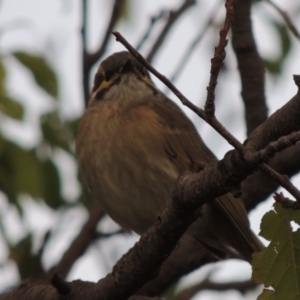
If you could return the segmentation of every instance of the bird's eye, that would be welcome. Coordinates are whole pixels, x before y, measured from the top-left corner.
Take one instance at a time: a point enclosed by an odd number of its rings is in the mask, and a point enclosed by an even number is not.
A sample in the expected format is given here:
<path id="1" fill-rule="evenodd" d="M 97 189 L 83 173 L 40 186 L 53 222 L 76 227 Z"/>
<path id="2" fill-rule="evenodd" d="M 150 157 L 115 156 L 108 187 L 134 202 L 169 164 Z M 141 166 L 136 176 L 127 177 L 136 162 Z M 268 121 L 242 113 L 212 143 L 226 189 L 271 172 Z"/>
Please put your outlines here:
<path id="1" fill-rule="evenodd" d="M 106 72 L 105 75 L 105 79 L 104 77 L 105 81 L 110 81 L 110 80 L 112 77 L 114 72 Z"/>

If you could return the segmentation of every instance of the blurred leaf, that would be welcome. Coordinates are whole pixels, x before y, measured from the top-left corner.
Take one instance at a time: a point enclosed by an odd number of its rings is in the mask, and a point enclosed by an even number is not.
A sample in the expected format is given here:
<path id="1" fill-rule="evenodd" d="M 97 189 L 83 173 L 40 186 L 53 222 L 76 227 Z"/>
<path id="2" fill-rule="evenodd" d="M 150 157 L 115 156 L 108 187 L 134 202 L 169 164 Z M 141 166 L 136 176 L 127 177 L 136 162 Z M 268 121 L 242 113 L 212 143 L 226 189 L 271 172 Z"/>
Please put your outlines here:
<path id="1" fill-rule="evenodd" d="M 133 19 L 132 16 L 132 12 L 133 6 L 131 2 L 132 1 L 124 0 L 123 0 L 121 5 L 122 5 L 117 21 L 119 22 L 122 21 L 129 22 Z"/>
<path id="2" fill-rule="evenodd" d="M 11 155 L 9 152 L 10 148 L 7 143 L 8 142 L 4 141 L 3 137 L 1 137 L 0 148 L 0 189 L 8 198 L 10 202 L 15 203 L 17 202 L 17 199 L 18 191 L 15 186 L 13 175 L 14 175 L 13 172 L 11 164 L 11 159 L 15 158 L 13 154 Z"/>
<path id="3" fill-rule="evenodd" d="M 29 233 L 25 238 L 21 240 L 13 247 L 11 247 L 10 258 L 14 260 L 17 264 L 17 265 L 21 279 L 36 278 L 40 277 L 44 272 L 42 267 L 40 258 L 32 252 L 32 237 Z"/>
<path id="4" fill-rule="evenodd" d="M 0 58 L 0 112 L 1 112 L 12 118 L 19 120 L 23 119 L 24 113 L 24 109 L 22 105 L 16 100 L 12 98 L 6 94 L 5 82 L 6 72 L 1 60 L 1 56 Z"/>
<path id="5" fill-rule="evenodd" d="M 22 105 L 20 103 L 13 99 L 7 96 L 1 95 L 0 93 L 0 111 L 12 118 L 19 120 L 23 119 L 24 113 L 24 109 Z"/>
<path id="6" fill-rule="evenodd" d="M 52 147 L 60 147 L 70 153 L 71 151 L 70 147 L 71 143 L 74 139 L 71 129 L 68 123 L 62 121 L 59 117 L 57 113 L 58 112 L 55 112 L 42 116 L 41 123 L 41 127 L 43 134 L 44 140 L 48 142 Z"/>
<path id="7" fill-rule="evenodd" d="M 46 202 L 51 208 L 56 209 L 60 207 L 64 202 L 61 196 L 60 191 L 61 185 L 58 171 L 55 165 L 52 161 L 48 160 L 46 160 L 46 161 L 42 163 L 43 185 L 43 193 L 44 199 Z"/>
<path id="8" fill-rule="evenodd" d="M 36 199 L 44 199 L 50 207 L 55 208 L 64 203 L 64 202 L 60 194 L 61 185 L 58 171 L 52 161 L 48 160 L 41 160 L 38 158 L 35 150 L 26 150 L 9 141 L 5 141 L 2 139 L 0 146 L 0 188 L 7 196 L 11 202 L 17 204 L 18 195 L 22 194 L 27 194 Z"/>
<path id="9" fill-rule="evenodd" d="M 280 204 L 275 202 L 273 210 L 265 214 L 262 221 L 260 235 L 270 241 L 270 245 L 260 253 L 254 255 L 253 264 L 253 273 L 252 278 L 255 282 L 264 284 L 265 288 L 262 293 L 258 298 L 258 300 L 266 299 L 279 300 L 283 299 L 288 300 L 293 300 L 300 299 L 300 228 L 293 232 L 291 225 L 291 220 L 300 225 L 300 211 L 282 208 Z"/>
<path id="10" fill-rule="evenodd" d="M 277 23 L 279 22 L 274 22 L 274 24 L 277 30 L 278 34 L 280 38 L 281 52 L 281 58 L 282 60 L 286 59 L 286 58 L 289 53 L 291 49 L 292 44 L 291 41 L 289 30 L 286 25 L 287 24 Z"/>
<path id="11" fill-rule="evenodd" d="M 8 195 L 9 199 L 15 201 L 18 194 L 25 193 L 30 195 L 35 198 L 41 197 L 41 176 L 39 166 L 39 162 L 34 151 L 32 150 L 27 150 L 23 149 L 12 142 L 6 141 L 1 152 L 0 157 L 0 167 L 3 172 L 2 175 L 5 175 L 4 182 L 0 182 L 0 187 L 3 192 Z"/>
<path id="12" fill-rule="evenodd" d="M 72 135 L 71 140 L 74 141 L 77 135 L 78 129 L 81 119 L 82 118 L 77 118 L 79 119 L 75 119 L 67 122 L 68 126 L 68 127 L 70 130 Z"/>
<path id="13" fill-rule="evenodd" d="M 266 69 L 273 75 L 278 75 L 281 73 L 283 65 L 285 61 L 291 50 L 292 45 L 291 41 L 290 34 L 286 25 L 287 24 L 282 24 L 275 21 L 271 21 L 276 29 L 278 35 L 280 40 L 279 45 L 281 46 L 280 51 L 280 53 L 277 58 L 273 59 L 271 59 L 265 58 L 264 60 Z"/>
<path id="14" fill-rule="evenodd" d="M 31 71 L 34 77 L 37 84 L 49 94 L 56 98 L 58 94 L 58 85 L 56 75 L 54 71 L 51 66 L 47 63 L 43 57 L 29 53 L 18 51 L 20 52 L 14 52 L 13 54 L 19 61 L 21 63 Z"/>
<path id="15" fill-rule="evenodd" d="M 275 59 L 275 60 L 264 59 L 265 67 L 268 72 L 273 75 L 275 75 L 275 76 L 280 74 L 282 69 L 282 60 Z"/>
<path id="16" fill-rule="evenodd" d="M 5 95 L 6 91 L 5 86 L 5 81 L 6 71 L 3 65 L 1 59 L 0 61 L 0 96 L 3 95 Z"/>

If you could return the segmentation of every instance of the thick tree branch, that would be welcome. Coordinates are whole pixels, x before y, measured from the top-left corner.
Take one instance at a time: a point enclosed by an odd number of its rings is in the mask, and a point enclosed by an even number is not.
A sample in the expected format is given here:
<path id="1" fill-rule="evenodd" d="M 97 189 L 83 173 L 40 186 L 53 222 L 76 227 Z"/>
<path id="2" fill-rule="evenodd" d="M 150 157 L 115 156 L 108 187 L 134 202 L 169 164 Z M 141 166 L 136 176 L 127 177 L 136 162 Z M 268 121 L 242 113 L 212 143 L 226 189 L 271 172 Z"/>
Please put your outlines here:
<path id="1" fill-rule="evenodd" d="M 258 204 L 264 200 L 277 190 L 279 183 L 262 171 L 258 171 L 251 175 L 242 183 L 241 187 L 242 197 L 248 211 L 253 209 Z M 300 144 L 295 145 L 295 146 L 288 148 L 281 152 L 276 154 L 268 163 L 273 169 L 282 174 L 286 174 L 290 177 L 294 175 L 299 172 L 300 166 Z"/>
<path id="2" fill-rule="evenodd" d="M 257 50 L 252 30 L 251 19 L 251 8 L 252 0 L 244 0 L 242 1 L 237 1 L 235 7 L 233 24 L 232 25 L 232 43 L 237 59 L 242 87 L 242 92 L 241 92 L 245 107 L 245 116 L 248 136 L 256 127 L 266 120 L 267 116 L 267 109 L 264 91 L 264 64 Z"/>
<path id="3" fill-rule="evenodd" d="M 190 236 L 184 235 L 179 242 L 179 246 L 173 251 L 171 255 L 164 263 L 160 269 L 159 275 L 154 279 L 150 281 L 139 290 L 138 290 L 137 294 L 152 296 L 164 294 L 167 289 L 174 284 L 183 276 L 209 263 L 216 261 L 216 258 L 203 246 L 197 241 Z"/>
<path id="4" fill-rule="evenodd" d="M 247 160 L 259 163 L 261 161 L 265 160 L 266 158 L 274 156 L 276 152 L 279 152 L 299 142 L 300 138 L 300 132 L 298 131 L 285 136 L 283 136 L 277 140 L 268 144 L 265 148 L 258 151 L 254 151 L 253 148 L 250 148 L 246 146 L 245 157 Z"/>
<path id="5" fill-rule="evenodd" d="M 59 299 L 63 290 L 65 299 L 78 299 L 78 291 L 83 299 L 126 299 L 140 288 L 147 282 L 156 276 L 162 263 L 171 252 L 180 237 L 198 216 L 198 209 L 205 203 L 229 191 L 237 185 L 256 169 L 256 165 L 246 161 L 238 150 L 232 150 L 225 155 L 224 159 L 198 173 L 186 172 L 179 178 L 172 194 L 172 199 L 155 223 L 141 238 L 129 252 L 119 260 L 112 272 L 96 284 L 83 282 L 78 280 L 71 283 L 60 283 L 60 289 L 42 284 L 43 288 L 39 288 L 38 293 L 28 299 Z M 287 125 L 290 120 L 300 119 L 300 95 L 298 94 L 283 107 L 273 114 L 254 135 L 258 140 L 264 143 L 257 148 L 262 148 L 264 144 L 288 134 L 287 129 L 291 132 L 300 130 L 300 121 Z M 18 299 L 13 295 L 20 295 L 20 289 L 7 294 L 1 299 Z M 283 111 L 290 110 L 290 119 L 285 119 L 280 117 Z M 263 141 L 259 135 L 265 136 L 265 132 L 269 132 L 269 140 Z M 271 132 L 270 128 L 277 127 Z M 33 283 L 31 291 L 35 288 Z"/>

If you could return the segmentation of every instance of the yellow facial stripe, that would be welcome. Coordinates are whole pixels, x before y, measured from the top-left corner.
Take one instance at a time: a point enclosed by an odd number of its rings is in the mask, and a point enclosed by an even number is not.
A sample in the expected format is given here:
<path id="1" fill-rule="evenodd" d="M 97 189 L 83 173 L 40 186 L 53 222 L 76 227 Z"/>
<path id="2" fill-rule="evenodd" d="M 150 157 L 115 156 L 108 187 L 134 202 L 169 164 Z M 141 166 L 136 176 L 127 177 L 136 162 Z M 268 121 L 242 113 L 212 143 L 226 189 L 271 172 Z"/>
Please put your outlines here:
<path id="1" fill-rule="evenodd" d="M 94 99 L 99 100 L 102 96 L 103 98 L 103 94 L 114 84 L 114 81 L 112 80 L 103 80 L 100 85 L 99 85 L 97 89 L 93 94 L 92 98 L 96 98 Z"/>
<path id="2" fill-rule="evenodd" d="M 107 89 L 111 87 L 113 83 L 113 82 L 112 80 L 108 81 L 103 80 L 101 83 L 100 88 L 99 86 L 98 91 L 105 89 Z"/>
<path id="3" fill-rule="evenodd" d="M 151 85 L 153 85 L 152 81 L 150 80 L 148 76 L 143 76 L 142 78 L 144 82 L 145 80 L 146 84 Z"/>

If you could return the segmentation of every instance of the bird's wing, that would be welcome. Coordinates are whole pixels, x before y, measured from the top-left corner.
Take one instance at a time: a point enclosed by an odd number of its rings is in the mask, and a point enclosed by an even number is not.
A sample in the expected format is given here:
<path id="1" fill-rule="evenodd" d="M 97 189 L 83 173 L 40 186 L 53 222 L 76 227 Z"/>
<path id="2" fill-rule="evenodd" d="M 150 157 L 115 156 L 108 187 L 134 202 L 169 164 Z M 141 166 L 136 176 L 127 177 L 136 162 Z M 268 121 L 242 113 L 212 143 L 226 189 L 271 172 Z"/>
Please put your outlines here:
<path id="1" fill-rule="evenodd" d="M 216 162 L 216 158 L 212 153 L 205 145 L 202 141 L 196 129 L 192 123 L 179 108 L 177 105 L 160 93 L 155 101 L 148 102 L 147 105 L 143 105 L 143 109 L 148 109 L 155 113 L 158 118 L 161 125 L 161 129 L 160 131 L 163 135 L 165 151 L 180 173 L 190 168 L 208 166 Z M 251 245 L 254 250 L 258 250 L 255 244 L 257 239 L 249 229 L 249 224 L 247 214 L 243 203 L 240 199 L 234 198 L 232 195 L 228 194 L 218 198 L 214 199 L 213 203 L 221 212 L 242 235 L 249 245 Z"/>

